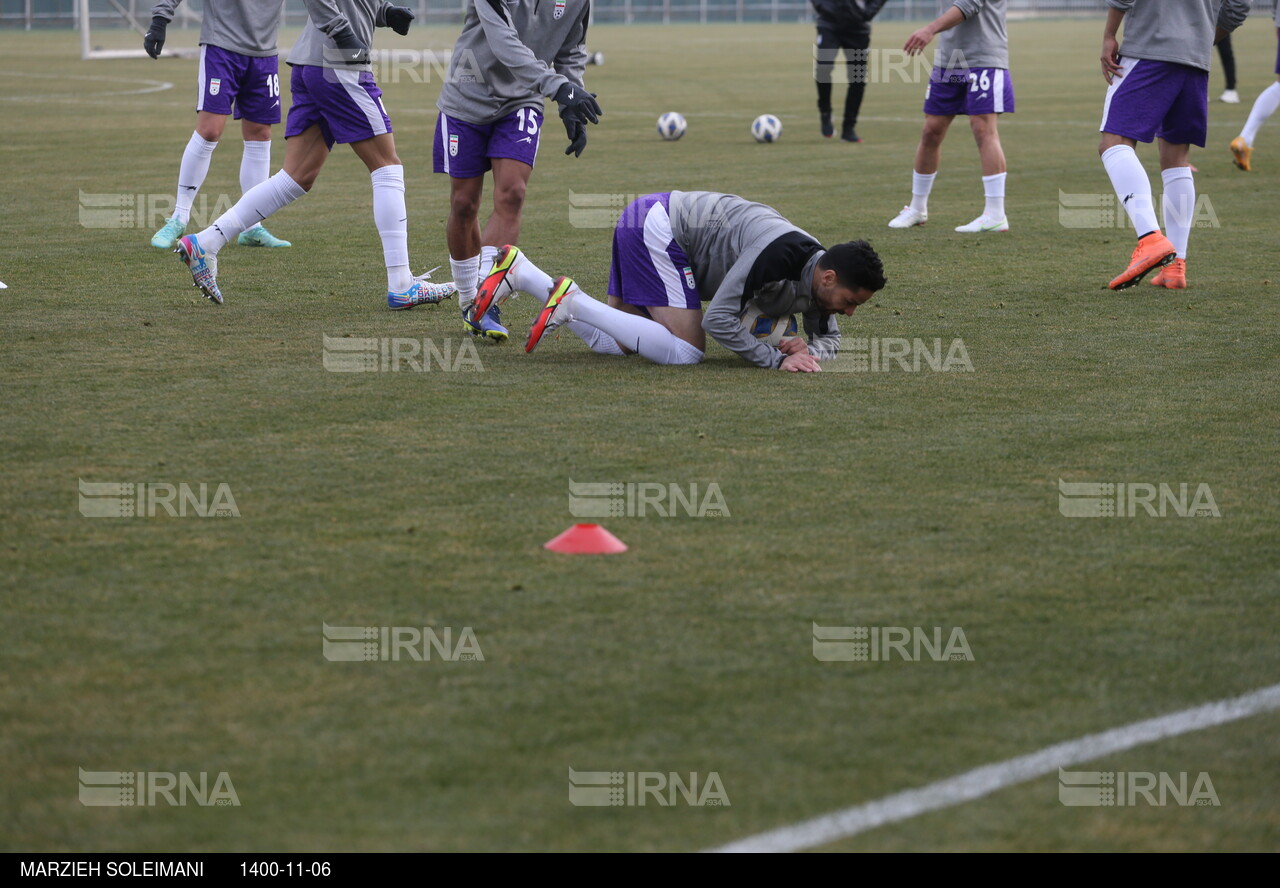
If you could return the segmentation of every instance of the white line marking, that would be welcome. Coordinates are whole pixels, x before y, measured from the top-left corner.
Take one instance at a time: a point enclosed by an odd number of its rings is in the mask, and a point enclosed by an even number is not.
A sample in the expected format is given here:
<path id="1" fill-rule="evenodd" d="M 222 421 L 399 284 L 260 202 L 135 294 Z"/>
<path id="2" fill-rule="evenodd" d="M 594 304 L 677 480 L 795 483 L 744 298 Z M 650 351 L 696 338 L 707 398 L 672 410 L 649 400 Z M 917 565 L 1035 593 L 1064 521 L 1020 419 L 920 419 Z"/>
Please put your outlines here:
<path id="1" fill-rule="evenodd" d="M 102 97 L 113 96 L 140 95 L 173 89 L 174 83 L 149 79 L 112 77 L 93 75 L 47 74 L 34 74 L 29 72 L 7 71 L 0 71 L 0 77 L 22 77 L 46 79 L 77 80 L 131 84 L 144 84 L 143 88 L 126 90 L 100 91 L 77 95 L 56 94 L 42 95 L 20 95 L 0 96 L 2 100 L 24 102 L 87 103 Z"/>
<path id="2" fill-rule="evenodd" d="M 1280 708 L 1280 683 L 1236 698 L 1219 701 L 1050 746 L 1033 753 L 978 768 L 929 785 L 739 840 L 710 850 L 716 852 L 791 852 L 819 846 L 882 826 L 986 796 L 998 790 L 1055 772 L 1059 768 L 1072 766 L 1133 747 L 1227 723 Z"/>

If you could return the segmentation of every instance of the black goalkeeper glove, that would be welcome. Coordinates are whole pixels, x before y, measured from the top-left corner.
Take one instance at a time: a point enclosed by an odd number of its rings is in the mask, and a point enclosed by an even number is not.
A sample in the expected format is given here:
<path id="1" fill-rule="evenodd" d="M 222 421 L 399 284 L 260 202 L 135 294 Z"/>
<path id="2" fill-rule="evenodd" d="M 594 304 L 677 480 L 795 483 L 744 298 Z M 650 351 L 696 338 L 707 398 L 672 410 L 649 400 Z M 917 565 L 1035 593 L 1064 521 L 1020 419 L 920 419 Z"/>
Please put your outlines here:
<path id="1" fill-rule="evenodd" d="M 345 64 L 353 65 L 370 63 L 370 50 L 357 39 L 351 26 L 348 25 L 328 35 L 335 41 L 337 60 Z"/>
<path id="2" fill-rule="evenodd" d="M 560 117 L 567 122 L 570 117 L 584 123 L 598 123 L 598 119 L 603 113 L 599 104 L 596 100 L 596 95 L 587 91 L 584 87 L 570 83 L 565 83 L 555 94 L 554 99 L 560 107 Z"/>
<path id="3" fill-rule="evenodd" d="M 403 36 L 407 35 L 411 23 L 417 16 L 407 7 L 392 6 L 387 9 L 385 15 L 386 24 L 399 35 Z"/>
<path id="4" fill-rule="evenodd" d="M 580 157 L 587 144 L 587 133 L 585 124 L 575 119 L 567 118 L 563 121 L 571 144 L 565 149 L 565 156 L 572 154 L 576 157 Z"/>
<path id="5" fill-rule="evenodd" d="M 154 59 L 159 58 L 165 42 L 168 20 L 160 16 L 155 16 L 149 29 L 144 36 L 143 45 L 148 55 Z"/>

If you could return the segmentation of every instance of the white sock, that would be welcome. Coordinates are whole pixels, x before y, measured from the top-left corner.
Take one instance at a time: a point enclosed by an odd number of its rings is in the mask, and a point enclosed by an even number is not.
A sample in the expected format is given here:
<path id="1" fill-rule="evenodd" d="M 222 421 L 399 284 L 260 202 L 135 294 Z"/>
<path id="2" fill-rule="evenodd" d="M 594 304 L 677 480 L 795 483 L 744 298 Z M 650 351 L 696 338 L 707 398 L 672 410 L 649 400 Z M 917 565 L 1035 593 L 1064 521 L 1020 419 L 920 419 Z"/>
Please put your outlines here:
<path id="1" fill-rule="evenodd" d="M 553 278 L 534 264 L 526 254 L 508 276 L 508 280 L 515 289 L 531 294 L 545 304 L 550 295 L 554 282 Z"/>
<path id="2" fill-rule="evenodd" d="M 694 364 L 701 361 L 703 352 L 680 339 L 657 322 L 613 308 L 590 297 L 579 288 L 570 307 L 573 319 L 599 329 L 613 338 L 617 344 L 658 364 Z"/>
<path id="3" fill-rule="evenodd" d="M 1165 233 L 1177 251 L 1177 258 L 1186 259 L 1190 231 L 1193 224 L 1196 200 L 1196 190 L 1193 176 L 1189 167 L 1178 167 L 1162 171 L 1164 187 L 1163 202 L 1163 219 L 1165 227 Z"/>
<path id="4" fill-rule="evenodd" d="M 1253 147 L 1253 142 L 1261 126 L 1280 106 L 1280 81 L 1277 81 L 1264 90 L 1255 101 L 1245 126 L 1240 135 L 1249 147 Z"/>
<path id="5" fill-rule="evenodd" d="M 486 279 L 491 270 L 496 258 L 498 251 L 498 247 L 494 246 L 482 246 L 479 261 L 477 272 L 477 285 Z"/>
<path id="6" fill-rule="evenodd" d="M 1132 147 L 1125 145 L 1119 145 L 1106 150 L 1101 158 L 1118 198 L 1128 214 L 1139 237 L 1160 229 L 1156 217 L 1149 178 Z"/>
<path id="7" fill-rule="evenodd" d="M 270 177 L 271 141 L 245 141 L 240 172 L 240 183 L 243 194 Z"/>
<path id="8" fill-rule="evenodd" d="M 240 200 L 209 227 L 198 234 L 202 248 L 215 254 L 230 240 L 246 229 L 245 219 L 255 224 L 264 220 L 275 212 L 303 196 L 307 192 L 282 170 L 244 194 Z"/>
<path id="9" fill-rule="evenodd" d="M 180 167 L 178 187 L 173 217 L 185 224 L 189 221 L 192 204 L 207 175 L 210 166 L 212 154 L 218 143 L 206 141 L 194 131 L 184 151 Z"/>
<path id="10" fill-rule="evenodd" d="M 457 288 L 456 296 L 460 308 L 464 311 L 475 301 L 477 294 L 477 286 L 478 268 L 480 257 L 476 256 L 460 260 L 450 257 L 450 265 L 454 283 Z"/>
<path id="11" fill-rule="evenodd" d="M 383 246 L 389 292 L 404 293 L 412 284 L 412 275 L 410 271 L 409 260 L 405 187 L 402 165 L 387 165 L 371 172 L 374 220 Z"/>
<path id="12" fill-rule="evenodd" d="M 626 353 L 618 344 L 616 340 L 601 330 L 582 321 L 575 320 L 568 323 L 568 329 L 580 338 L 595 352 L 608 355 L 625 355 Z"/>
<path id="13" fill-rule="evenodd" d="M 1005 195 L 1005 185 L 1007 173 L 1001 173 L 995 175 L 982 177 L 985 199 L 984 215 L 996 220 L 1003 219 L 1005 215 L 1004 201 Z"/>
<path id="14" fill-rule="evenodd" d="M 913 171 L 911 208 L 923 213 L 927 214 L 928 199 L 937 173 L 931 174 L 921 174 Z"/>

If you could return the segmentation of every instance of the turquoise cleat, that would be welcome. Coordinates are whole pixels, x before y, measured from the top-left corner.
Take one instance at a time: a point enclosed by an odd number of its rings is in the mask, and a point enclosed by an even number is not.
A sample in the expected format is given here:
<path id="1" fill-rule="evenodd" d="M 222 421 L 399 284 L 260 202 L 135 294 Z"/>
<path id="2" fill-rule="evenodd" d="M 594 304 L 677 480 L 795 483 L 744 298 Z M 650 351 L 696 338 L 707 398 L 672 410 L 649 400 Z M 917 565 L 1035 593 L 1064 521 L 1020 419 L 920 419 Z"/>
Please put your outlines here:
<path id="1" fill-rule="evenodd" d="M 473 336 L 484 336 L 496 342 L 505 342 L 509 337 L 508 331 L 501 323 L 500 307 L 494 304 L 478 321 L 474 320 L 474 304 L 463 311 L 464 329 Z"/>
<path id="2" fill-rule="evenodd" d="M 292 243 L 276 237 L 259 224 L 241 233 L 236 240 L 239 246 L 278 248 L 290 247 Z"/>
<path id="3" fill-rule="evenodd" d="M 186 223 L 178 221 L 176 218 L 170 217 L 165 222 L 161 229 L 154 234 L 151 240 L 151 246 L 160 249 L 173 250 L 177 245 L 178 239 L 185 233 Z"/>

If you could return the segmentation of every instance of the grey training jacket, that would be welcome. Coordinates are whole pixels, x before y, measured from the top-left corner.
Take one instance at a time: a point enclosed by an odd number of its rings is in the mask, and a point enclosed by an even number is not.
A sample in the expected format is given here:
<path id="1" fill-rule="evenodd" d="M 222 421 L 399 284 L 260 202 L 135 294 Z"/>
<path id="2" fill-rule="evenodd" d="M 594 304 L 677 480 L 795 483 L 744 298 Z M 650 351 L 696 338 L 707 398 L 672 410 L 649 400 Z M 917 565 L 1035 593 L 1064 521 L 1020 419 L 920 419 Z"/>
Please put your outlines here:
<path id="1" fill-rule="evenodd" d="M 285 0 L 204 0 L 199 44 L 217 47 L 247 56 L 266 57 L 277 55 L 277 34 Z M 151 14 L 172 22 L 177 7 L 183 0 L 162 0 L 154 5 Z"/>
<path id="2" fill-rule="evenodd" d="M 583 87 L 587 53 L 585 43 L 590 7 L 589 0 L 469 0 L 461 34 L 455 43 L 447 79 L 436 106 L 448 116 L 477 125 L 491 124 L 522 107 L 543 107 L 543 97 L 553 98 L 561 86 L 568 83 Z"/>
<path id="3" fill-rule="evenodd" d="M 1246 19 L 1250 8 L 1247 0 L 1108 0 L 1109 7 L 1126 11 L 1123 26 L 1123 39 L 1119 50 L 1121 57 L 1177 63 L 1208 71 L 1213 50 L 1216 28 L 1221 27 L 1230 34 Z"/>

